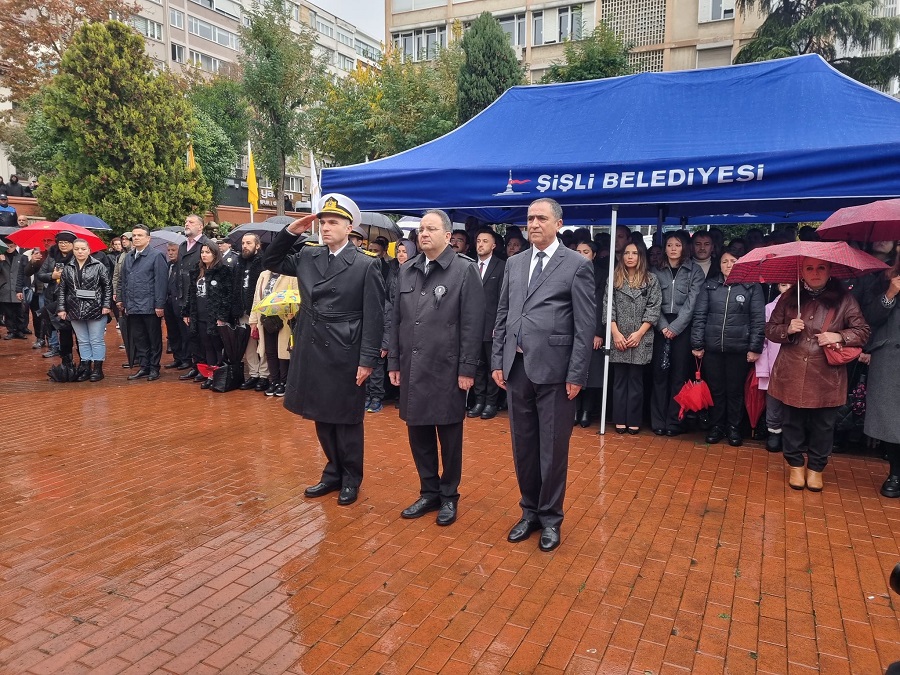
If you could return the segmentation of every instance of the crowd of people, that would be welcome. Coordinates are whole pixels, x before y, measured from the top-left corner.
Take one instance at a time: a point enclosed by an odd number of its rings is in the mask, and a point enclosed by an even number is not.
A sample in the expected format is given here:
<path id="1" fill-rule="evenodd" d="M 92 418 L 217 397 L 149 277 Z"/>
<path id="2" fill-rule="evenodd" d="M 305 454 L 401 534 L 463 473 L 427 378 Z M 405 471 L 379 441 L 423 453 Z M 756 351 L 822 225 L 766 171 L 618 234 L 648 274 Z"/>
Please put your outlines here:
<path id="1" fill-rule="evenodd" d="M 111 242 L 108 252 L 91 254 L 87 242 L 62 231 L 48 250 L 22 252 L 9 240 L 0 259 L 0 312 L 10 340 L 35 336 L 34 348 L 49 347 L 43 356 L 72 363 L 76 341 L 81 363 L 77 380 L 96 382 L 104 378 L 107 324 L 117 322 L 130 380 L 157 380 L 164 369 L 180 370 L 179 379 L 212 388 L 211 371 L 227 361 L 221 329 L 246 325 L 251 333 L 240 364 L 240 389 L 285 398 L 286 408 L 314 420 L 328 463 L 319 483 L 306 492 L 313 498 L 339 489 L 342 505 L 354 502 L 362 479 L 362 421 L 366 413 L 381 413 L 385 401 L 396 396 L 422 485 L 421 498 L 402 514 L 407 518 L 438 510 L 439 525 L 456 520 L 464 419 L 491 419 L 508 408 L 524 516 L 509 540 L 521 540 L 541 528 L 543 550 L 558 546 L 564 491 L 564 464 L 572 426 L 590 427 L 607 397 L 613 431 L 636 436 L 646 426 L 656 435 L 669 437 L 701 429 L 707 443 L 740 446 L 748 433 L 766 441 L 767 450 L 784 454 L 791 488 L 821 490 L 839 412 L 859 378 L 826 361 L 824 349 L 863 346 L 860 364 L 868 369 L 865 434 L 880 442 L 891 466 L 881 494 L 900 498 L 900 426 L 891 412 L 896 386 L 890 371 L 900 345 L 900 313 L 894 311 L 900 287 L 900 243 L 873 242 L 869 249 L 891 269 L 845 283 L 832 279 L 827 261 L 804 259 L 797 284 L 730 283 L 731 270 L 740 257 L 761 246 L 817 237 L 813 228 L 750 231 L 727 242 L 723 230 L 669 231 L 648 250 L 640 233 L 621 226 L 614 231 L 614 258 L 609 257 L 610 233 L 562 229 L 562 211 L 553 200 L 537 200 L 529 211 L 527 238 L 519 227 L 509 226 L 503 235 L 472 220 L 456 231 L 443 211 L 428 211 L 417 230 L 392 245 L 380 237 L 366 243 L 353 202 L 339 194 L 318 211 L 324 246 L 300 238 L 316 216 L 295 221 L 265 249 L 257 234 L 245 234 L 234 252 L 228 240 L 205 237 L 203 218 L 191 214 L 184 221 L 185 242 L 162 251 L 150 245 L 150 230 L 141 224 Z M 674 396 L 699 368 L 714 401 L 708 412 L 685 416 Z M 766 397 L 765 415 L 756 427 L 749 422 L 744 387 L 753 370 Z M 267 296 L 298 291 L 303 302 L 274 315 L 256 309 Z M 603 390 L 604 359 L 609 356 L 610 386 Z M 609 313 L 611 344 L 604 345 Z M 610 266 L 613 290 L 607 293 Z"/>

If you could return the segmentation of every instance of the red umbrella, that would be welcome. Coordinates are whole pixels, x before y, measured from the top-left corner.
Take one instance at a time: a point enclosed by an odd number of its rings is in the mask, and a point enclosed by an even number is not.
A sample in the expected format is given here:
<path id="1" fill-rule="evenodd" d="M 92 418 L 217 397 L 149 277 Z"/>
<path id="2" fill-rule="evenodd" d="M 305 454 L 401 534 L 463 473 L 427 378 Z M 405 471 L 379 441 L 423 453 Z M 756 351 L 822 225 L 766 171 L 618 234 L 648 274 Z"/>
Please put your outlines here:
<path id="1" fill-rule="evenodd" d="M 878 201 L 868 204 L 840 209 L 822 223 L 817 230 L 820 237 L 827 240 L 851 240 L 868 242 L 900 239 L 900 199 Z"/>
<path id="2" fill-rule="evenodd" d="M 738 260 L 733 267 L 727 279 L 727 283 L 796 283 L 799 279 L 800 267 L 803 259 L 807 257 L 823 260 L 832 263 L 831 276 L 845 279 L 854 278 L 869 272 L 888 269 L 887 265 L 868 254 L 853 248 L 844 242 L 822 242 L 796 241 L 788 243 L 755 249 Z"/>
<path id="3" fill-rule="evenodd" d="M 674 400 L 681 406 L 678 416 L 679 420 L 683 419 L 685 411 L 691 411 L 696 412 L 709 407 L 713 404 L 711 393 L 706 382 L 701 379 L 701 361 L 695 357 L 697 366 L 695 374 L 695 379 L 687 381 L 682 387 L 680 391 L 674 396 Z"/>
<path id="4" fill-rule="evenodd" d="M 766 392 L 759 388 L 759 380 L 757 376 L 755 368 L 751 366 L 745 384 L 744 393 L 745 407 L 752 427 L 756 428 L 760 417 L 765 408 L 766 400 Z"/>
<path id="5" fill-rule="evenodd" d="M 61 222 L 40 221 L 20 229 L 6 237 L 22 248 L 37 248 L 44 250 L 55 244 L 55 238 L 58 233 L 64 231 L 72 232 L 78 237 L 87 241 L 91 252 L 106 250 L 106 244 L 95 234 L 89 230 L 80 226 Z"/>

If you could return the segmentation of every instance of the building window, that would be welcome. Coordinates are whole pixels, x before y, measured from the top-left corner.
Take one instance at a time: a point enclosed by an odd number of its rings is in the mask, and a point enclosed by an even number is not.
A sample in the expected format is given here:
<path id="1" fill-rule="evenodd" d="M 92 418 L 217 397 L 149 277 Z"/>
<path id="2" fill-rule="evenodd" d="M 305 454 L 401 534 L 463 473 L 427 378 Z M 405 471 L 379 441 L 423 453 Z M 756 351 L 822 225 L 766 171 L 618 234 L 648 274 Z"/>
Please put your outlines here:
<path id="1" fill-rule="evenodd" d="M 700 23 L 708 21 L 727 20 L 734 18 L 734 0 L 708 0 L 705 2 L 701 2 L 700 5 L 701 16 L 699 18 Z"/>
<path id="2" fill-rule="evenodd" d="M 180 11 L 170 8 L 170 25 L 176 28 L 183 30 L 184 26 L 184 14 Z"/>
<path id="3" fill-rule="evenodd" d="M 185 63 L 185 50 L 184 46 L 175 43 L 171 43 L 171 60 L 176 63 Z"/>
<path id="4" fill-rule="evenodd" d="M 337 32 L 337 37 L 338 41 L 352 48 L 354 46 L 354 42 L 353 37 L 339 30 Z"/>
<path id="5" fill-rule="evenodd" d="M 532 16 L 533 20 L 532 40 L 532 44 L 536 46 L 543 45 L 543 12 L 533 12 Z"/>
<path id="6" fill-rule="evenodd" d="M 285 192 L 297 194 L 303 192 L 303 178 L 299 176 L 285 176 L 284 188 Z"/>
<path id="7" fill-rule="evenodd" d="M 190 50 L 189 53 L 190 62 L 201 69 L 207 72 L 218 73 L 221 66 L 221 61 L 218 59 L 206 54 L 192 50 Z"/>
<path id="8" fill-rule="evenodd" d="M 355 60 L 343 54 L 338 53 L 337 58 L 337 67 L 343 70 L 348 71 L 352 71 L 355 67 Z"/>
<path id="9" fill-rule="evenodd" d="M 160 41 L 163 39 L 163 25 L 140 16 L 133 17 L 131 22 L 133 27 L 141 34 L 148 38 Z"/>
<path id="10" fill-rule="evenodd" d="M 316 27 L 317 31 L 329 37 L 334 37 L 334 27 L 329 23 L 317 18 L 316 21 Z"/>
<path id="11" fill-rule="evenodd" d="M 560 8 L 558 11 L 559 25 L 559 43 L 568 40 L 580 40 L 582 37 L 582 5 L 572 5 L 574 6 Z"/>
<path id="12" fill-rule="evenodd" d="M 356 38 L 355 43 L 355 49 L 358 55 L 373 61 L 380 61 L 382 55 L 380 49 L 365 43 Z"/>
<path id="13" fill-rule="evenodd" d="M 300 23 L 300 6 L 292 3 L 291 8 L 291 15 L 294 21 Z"/>
<path id="14" fill-rule="evenodd" d="M 511 46 L 525 46 L 525 13 L 501 18 L 500 17 L 499 22 L 503 30 L 509 38 Z"/>
<path id="15" fill-rule="evenodd" d="M 602 5 L 602 19 L 610 29 L 627 42 L 632 42 L 637 47 L 662 44 L 665 40 L 666 28 L 666 0 L 645 0 L 640 6 L 632 0 L 609 0 Z M 701 4 L 710 1 L 701 0 Z"/>
<path id="16" fill-rule="evenodd" d="M 189 0 L 192 2 L 212 10 L 214 9 L 214 0 Z"/>
<path id="17" fill-rule="evenodd" d="M 192 34 L 234 50 L 239 50 L 239 40 L 237 35 L 209 23 L 191 15 L 188 15 L 188 31 Z"/>
<path id="18" fill-rule="evenodd" d="M 436 55 L 438 50 L 446 47 L 446 26 L 437 27 L 394 34 L 392 37 L 395 47 L 401 51 L 403 58 L 417 61 L 432 60 Z"/>

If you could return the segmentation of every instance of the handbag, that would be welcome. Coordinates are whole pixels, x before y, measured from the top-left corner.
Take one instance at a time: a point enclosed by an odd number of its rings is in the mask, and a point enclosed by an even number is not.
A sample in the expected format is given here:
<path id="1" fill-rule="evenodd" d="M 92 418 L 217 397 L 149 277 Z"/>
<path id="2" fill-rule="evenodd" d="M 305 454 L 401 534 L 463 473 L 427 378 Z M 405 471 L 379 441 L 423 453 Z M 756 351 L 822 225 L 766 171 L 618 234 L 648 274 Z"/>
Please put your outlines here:
<path id="1" fill-rule="evenodd" d="M 243 364 L 234 365 L 226 363 L 217 367 L 213 373 L 211 389 L 215 392 L 220 393 L 224 393 L 235 389 L 243 382 Z"/>
<path id="2" fill-rule="evenodd" d="M 278 315 L 272 316 L 262 316 L 260 321 L 264 330 L 268 333 L 278 333 L 283 328 L 284 324 L 282 316 Z"/>
<path id="3" fill-rule="evenodd" d="M 833 366 L 843 366 L 848 364 L 855 360 L 861 355 L 862 351 L 861 347 L 845 347 L 841 345 L 830 345 L 823 348 L 827 362 Z M 831 309 L 826 316 L 825 322 L 823 324 L 823 329 L 829 327 L 835 315 L 835 310 Z"/>

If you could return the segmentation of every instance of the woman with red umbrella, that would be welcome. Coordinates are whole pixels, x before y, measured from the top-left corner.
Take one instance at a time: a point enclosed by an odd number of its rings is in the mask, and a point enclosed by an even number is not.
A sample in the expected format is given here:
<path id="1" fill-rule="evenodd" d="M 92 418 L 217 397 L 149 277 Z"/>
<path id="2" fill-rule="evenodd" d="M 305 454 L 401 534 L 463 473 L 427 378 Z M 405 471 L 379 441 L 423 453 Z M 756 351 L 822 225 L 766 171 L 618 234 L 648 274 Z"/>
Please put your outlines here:
<path id="1" fill-rule="evenodd" d="M 766 326 L 766 338 L 782 345 L 772 371 L 769 393 L 784 404 L 783 435 L 783 452 L 790 469 L 789 486 L 797 490 L 821 491 L 823 487 L 822 473 L 827 464 L 832 448 L 834 427 L 839 407 L 845 402 L 847 389 L 847 367 L 831 365 L 826 358 L 825 349 L 841 349 L 845 347 L 862 347 L 868 339 L 869 328 L 856 301 L 838 280 L 831 278 L 832 262 L 806 256 L 799 264 L 799 313 L 798 308 L 798 293 L 788 292 L 781 296 Z"/>
<path id="2" fill-rule="evenodd" d="M 873 336 L 866 348 L 870 356 L 866 401 L 865 435 L 883 441 L 890 465 L 889 474 L 880 491 L 883 496 L 891 498 L 900 498 L 900 419 L 897 412 L 897 402 L 900 397 L 900 380 L 896 377 L 897 358 L 900 348 L 900 313 L 897 309 L 897 297 L 900 293 L 900 255 L 891 269 L 878 275 L 868 294 L 862 300 L 864 315 L 871 325 Z"/>

